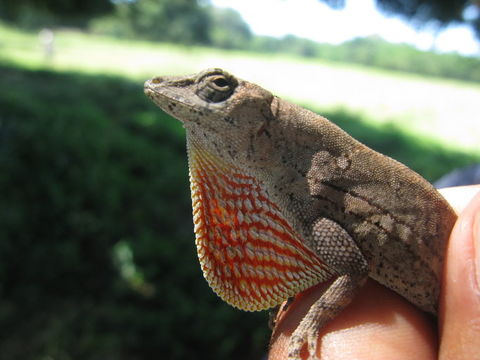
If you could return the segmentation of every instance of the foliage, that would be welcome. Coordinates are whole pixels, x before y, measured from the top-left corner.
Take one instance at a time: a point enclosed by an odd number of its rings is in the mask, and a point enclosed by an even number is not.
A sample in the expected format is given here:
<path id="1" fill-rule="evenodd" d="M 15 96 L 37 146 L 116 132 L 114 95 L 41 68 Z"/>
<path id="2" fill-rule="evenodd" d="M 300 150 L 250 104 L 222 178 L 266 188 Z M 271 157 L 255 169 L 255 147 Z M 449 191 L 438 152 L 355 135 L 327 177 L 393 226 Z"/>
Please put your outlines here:
<path id="1" fill-rule="evenodd" d="M 439 54 L 432 52 L 421 51 L 410 45 L 404 44 L 391 44 L 378 37 L 359 38 L 343 43 L 336 52 L 340 54 L 340 60 L 363 64 L 369 66 L 387 69 L 428 75 L 438 77 L 452 78 L 469 81 L 480 82 L 480 60 L 472 57 L 464 57 L 455 53 Z"/>
<path id="2" fill-rule="evenodd" d="M 138 36 L 145 39 L 174 42 L 179 43 L 192 43 L 203 44 L 208 43 L 210 20 L 207 8 L 199 5 L 197 0 L 178 0 L 174 1 L 162 0 L 141 0 L 137 1 L 118 1 L 116 5 L 116 12 L 118 19 L 127 29 L 131 31 L 131 35 Z"/>
<path id="3" fill-rule="evenodd" d="M 211 20 L 212 18 L 210 37 L 210 44 L 216 47 L 227 49 L 241 49 L 247 47 L 253 37 L 250 29 L 239 14 L 234 10 L 227 8 L 211 8 Z"/>
<path id="4" fill-rule="evenodd" d="M 105 17 L 92 20 L 90 24 L 90 29 L 97 33 L 117 36 L 187 44 L 203 44 L 228 49 L 245 49 L 251 41 L 252 34 L 248 26 L 236 11 L 226 8 L 216 8 L 212 6 L 202 5 L 196 0 L 183 0 L 174 2 L 166 0 L 140 0 L 135 2 L 125 1 L 117 1 L 115 8 L 115 13 Z"/>
<path id="5" fill-rule="evenodd" d="M 478 1 L 464 0 L 376 0 L 376 4 L 379 9 L 384 12 L 393 15 L 400 16 L 419 26 L 429 23 L 430 24 L 434 23 L 438 26 L 446 26 L 452 23 L 469 23 L 476 32 L 477 36 L 480 36 L 480 16 L 476 15 L 473 19 L 464 16 L 464 12 L 468 9 L 479 12 L 480 8 Z M 338 9 L 342 9 L 345 5 L 346 0 L 318 0 L 326 3 L 332 7 Z"/>
<path id="6" fill-rule="evenodd" d="M 0 358 L 5 360 L 42 359 L 150 359 L 159 357 L 169 359 L 258 359 L 266 351 L 268 332 L 265 313 L 247 314 L 229 307 L 215 296 L 202 277 L 194 249 L 183 130 L 180 124 L 159 111 L 144 95 L 140 84 L 112 77 L 25 70 L 13 67 L 0 67 L 0 137 L 0 284 Z M 399 158 L 431 180 L 456 167 L 479 161 L 478 157 L 445 149 L 441 145 L 410 136 L 392 127 L 373 127 L 350 113 L 338 112 L 328 115 L 366 143 Z"/>
<path id="7" fill-rule="evenodd" d="M 22 0 L 20 1 L 4 1 L 0 3 L 0 17 L 5 20 L 19 22 L 27 26 L 41 26 L 39 20 L 61 25 L 76 23 L 77 25 L 84 24 L 87 18 L 104 14 L 112 14 L 114 5 L 129 5 L 140 10 L 132 15 L 148 18 L 148 13 L 144 13 L 145 7 L 151 9 L 153 16 L 160 15 L 158 21 L 165 21 L 165 14 L 176 17 L 181 15 L 184 10 L 190 19 L 190 24 L 194 24 L 197 20 L 205 25 L 205 18 L 202 19 L 202 10 L 198 8 L 198 4 L 195 0 L 191 1 L 185 0 L 176 1 L 158 0 L 68 0 Z M 440 26 L 445 26 L 451 23 L 469 23 L 475 30 L 480 35 L 480 16 L 478 16 L 479 7 L 478 3 L 467 0 L 386 0 L 376 0 L 377 6 L 386 13 L 402 16 L 418 26 L 432 22 Z M 345 0 L 319 0 L 334 8 L 339 9 L 345 6 Z M 477 10 L 477 15 L 472 18 L 465 18 L 464 13 L 465 9 L 472 9 L 473 13 Z M 175 10 L 172 12 L 164 12 L 165 5 Z M 191 17 L 192 13 L 196 13 L 200 18 Z M 154 8 L 155 3 L 159 4 L 159 9 Z M 176 3 L 180 3 L 178 7 Z"/>
<path id="8" fill-rule="evenodd" d="M 84 26 L 89 17 L 103 15 L 113 11 L 113 5 L 111 1 L 107 0 L 22 0 L 18 1 L 0 1 L 0 18 L 10 22 L 14 22 L 25 27 L 35 27 L 59 25 L 71 25 Z"/>
<path id="9" fill-rule="evenodd" d="M 477 16 L 476 19 L 471 20 L 464 17 L 464 11 L 469 7 L 473 9 L 475 6 L 477 11 L 480 11 L 480 6 L 477 2 L 469 0 L 376 0 L 378 8 L 386 12 L 392 14 L 399 15 L 419 25 L 429 22 L 435 22 L 441 26 L 445 26 L 451 23 L 470 23 L 473 28 L 476 32 L 480 37 L 480 17 Z"/>
<path id="10" fill-rule="evenodd" d="M 410 45 L 404 44 L 392 44 L 377 36 L 358 38 L 336 45 L 317 43 L 311 40 L 288 35 L 280 39 L 269 37 L 255 37 L 251 44 L 250 50 L 259 52 L 286 53 L 338 62 L 352 63 L 391 70 L 414 73 L 430 76 L 456 79 L 465 81 L 480 82 L 480 59 L 472 57 L 466 57 L 455 53 L 439 54 L 432 51 L 421 51 Z"/>

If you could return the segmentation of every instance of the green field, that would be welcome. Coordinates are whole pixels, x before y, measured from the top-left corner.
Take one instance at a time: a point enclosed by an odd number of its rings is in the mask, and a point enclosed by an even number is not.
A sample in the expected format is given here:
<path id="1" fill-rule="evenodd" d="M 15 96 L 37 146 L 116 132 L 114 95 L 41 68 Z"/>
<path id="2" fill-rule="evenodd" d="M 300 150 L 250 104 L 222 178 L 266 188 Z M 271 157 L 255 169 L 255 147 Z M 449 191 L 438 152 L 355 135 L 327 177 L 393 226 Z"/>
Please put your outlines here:
<path id="1" fill-rule="evenodd" d="M 478 86 L 297 59 L 229 52 L 203 48 L 123 41 L 68 31 L 59 32 L 56 37 L 56 53 L 51 62 L 45 60 L 36 35 L 0 27 L 0 247 L 0 360 L 54 359 L 58 360 L 205 359 L 261 359 L 268 349 L 267 313 L 244 313 L 225 304 L 213 293 L 202 276 L 195 249 L 189 192 L 184 130 L 180 123 L 159 110 L 143 93 L 143 80 L 157 74 L 190 72 L 211 66 L 221 66 L 322 112 L 365 144 L 405 163 L 431 181 L 456 168 L 480 162 L 480 153 L 475 145 L 462 143 L 462 136 L 453 136 L 447 145 L 438 132 L 440 122 L 433 115 L 427 132 L 418 127 L 416 115 L 402 107 L 403 100 L 416 101 L 418 106 L 437 102 L 414 98 L 425 91 L 440 91 L 439 110 L 445 110 L 449 100 L 478 94 Z M 393 100 L 397 107 L 375 110 L 375 100 L 382 92 L 400 97 Z M 458 115 L 449 121 L 462 130 L 468 123 Z M 335 98 L 350 100 L 337 104 Z M 357 104 L 369 106 L 357 110 Z M 470 136 L 478 140 L 478 131 Z M 321 90 L 321 99 L 314 99 Z"/>
<path id="2" fill-rule="evenodd" d="M 480 109 L 477 104 L 480 97 L 480 84 L 464 83 L 457 81 L 437 79 L 373 69 L 359 66 L 343 65 L 316 60 L 274 55 L 263 55 L 198 47 L 177 46 L 172 44 L 157 44 L 149 42 L 135 42 L 102 37 L 71 30 L 56 31 L 55 40 L 55 53 L 52 61 L 46 61 L 36 34 L 22 32 L 2 26 L 0 30 L 0 59 L 34 69 L 50 69 L 56 71 L 75 71 L 92 74 L 108 74 L 124 76 L 136 81 L 142 81 L 158 74 L 180 74 L 196 72 L 208 67 L 222 67 L 241 77 L 258 83 L 279 95 L 324 111 L 345 108 L 364 115 L 370 121 L 380 123 L 391 123 L 406 131 L 422 136 L 436 138 L 448 145 L 480 153 Z"/>

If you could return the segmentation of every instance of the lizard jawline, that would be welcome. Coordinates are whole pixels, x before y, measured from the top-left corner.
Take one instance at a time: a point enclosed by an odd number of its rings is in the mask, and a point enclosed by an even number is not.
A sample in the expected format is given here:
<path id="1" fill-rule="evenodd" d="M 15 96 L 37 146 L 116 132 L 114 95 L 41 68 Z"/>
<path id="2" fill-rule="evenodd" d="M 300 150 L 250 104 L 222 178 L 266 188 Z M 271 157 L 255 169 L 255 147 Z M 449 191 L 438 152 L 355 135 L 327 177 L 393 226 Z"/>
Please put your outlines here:
<path id="1" fill-rule="evenodd" d="M 300 238 L 282 214 L 279 207 L 270 200 L 260 181 L 233 165 L 226 162 L 202 149 L 188 140 L 189 164 L 194 226 L 197 251 L 204 276 L 214 291 L 225 301 L 235 307 L 249 311 L 263 310 L 276 306 L 286 299 L 330 277 L 330 272 L 317 256 L 301 242 Z"/>

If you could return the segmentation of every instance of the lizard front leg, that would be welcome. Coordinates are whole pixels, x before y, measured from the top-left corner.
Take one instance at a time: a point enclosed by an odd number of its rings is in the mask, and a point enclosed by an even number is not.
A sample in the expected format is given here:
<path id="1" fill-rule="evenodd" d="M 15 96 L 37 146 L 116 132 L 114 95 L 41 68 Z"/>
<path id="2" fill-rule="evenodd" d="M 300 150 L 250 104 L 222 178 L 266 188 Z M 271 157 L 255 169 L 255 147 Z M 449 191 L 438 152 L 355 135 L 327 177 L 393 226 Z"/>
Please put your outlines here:
<path id="1" fill-rule="evenodd" d="M 317 301 L 313 304 L 292 335 L 288 347 L 288 360 L 301 360 L 300 353 L 304 345 L 308 344 L 309 359 L 316 359 L 318 333 L 323 326 L 336 316 L 349 304 L 368 277 L 368 263 L 352 238 L 340 225 L 330 219 L 320 218 L 314 224 L 312 229 L 313 249 L 325 262 L 338 272 L 338 276 Z"/>

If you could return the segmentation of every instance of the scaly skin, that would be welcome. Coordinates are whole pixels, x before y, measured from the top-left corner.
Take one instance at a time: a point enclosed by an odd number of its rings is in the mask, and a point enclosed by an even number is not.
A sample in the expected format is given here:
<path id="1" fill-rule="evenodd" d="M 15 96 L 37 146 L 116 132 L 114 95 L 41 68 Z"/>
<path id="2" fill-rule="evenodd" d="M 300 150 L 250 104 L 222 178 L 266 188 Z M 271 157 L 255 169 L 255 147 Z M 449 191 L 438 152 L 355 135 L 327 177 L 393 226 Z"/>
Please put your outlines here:
<path id="1" fill-rule="evenodd" d="M 306 344 L 311 358 L 316 356 L 316 340 L 319 329 L 348 305 L 369 276 L 395 291 L 423 310 L 436 315 L 446 241 L 456 219 L 455 213 L 437 191 L 423 178 L 405 166 L 364 146 L 323 117 L 278 98 L 259 86 L 237 78 L 220 69 L 210 69 L 193 76 L 181 77 L 157 77 L 145 83 L 145 93 L 162 109 L 181 121 L 186 129 L 196 244 L 203 273 L 213 290 L 225 301 L 241 309 L 252 311 L 272 308 L 316 283 L 331 280 L 331 285 L 310 309 L 292 336 L 289 346 L 289 360 L 300 359 L 301 348 Z"/>

